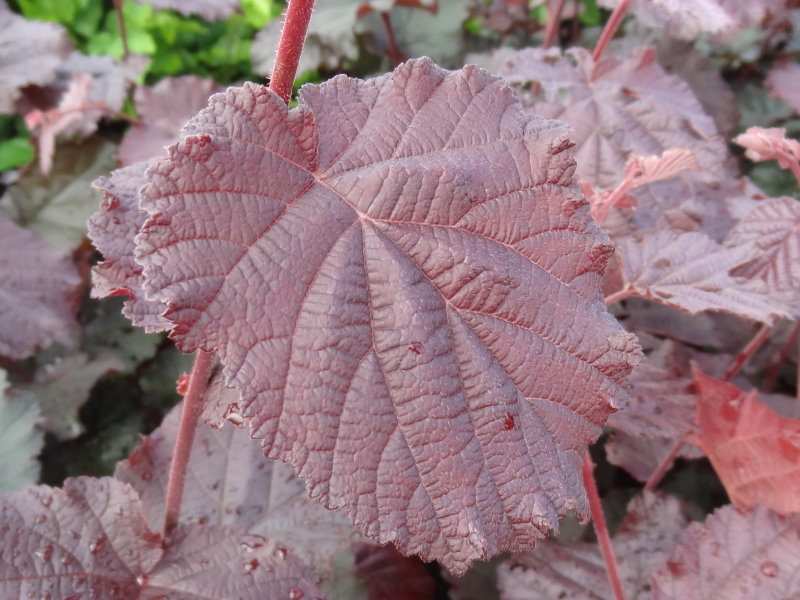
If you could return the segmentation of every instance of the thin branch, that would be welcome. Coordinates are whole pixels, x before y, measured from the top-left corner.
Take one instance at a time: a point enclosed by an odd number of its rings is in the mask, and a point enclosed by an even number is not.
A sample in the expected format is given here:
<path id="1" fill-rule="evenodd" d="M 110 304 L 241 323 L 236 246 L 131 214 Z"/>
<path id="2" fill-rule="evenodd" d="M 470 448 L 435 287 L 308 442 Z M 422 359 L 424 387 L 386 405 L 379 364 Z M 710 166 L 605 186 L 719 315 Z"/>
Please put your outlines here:
<path id="1" fill-rule="evenodd" d="M 123 0 L 114 0 L 114 7 L 117 19 L 118 27 L 121 39 L 123 50 L 123 59 L 127 59 L 130 55 L 127 37 L 127 34 L 122 5 Z"/>
<path id="2" fill-rule="evenodd" d="M 620 0 L 611 15 L 603 30 L 592 55 L 595 61 L 599 60 L 608 44 L 615 34 L 623 20 L 632 0 Z"/>
<path id="3" fill-rule="evenodd" d="M 605 302 L 606 306 L 608 306 L 628 298 L 634 296 L 635 294 L 634 290 L 627 288 L 623 288 L 623 289 L 611 294 L 605 298 Z"/>
<path id="4" fill-rule="evenodd" d="M 391 21 L 390 16 L 388 12 L 382 11 L 380 15 L 382 21 L 386 32 L 388 45 L 389 57 L 392 63 L 393 67 L 396 67 L 403 62 L 403 57 L 398 48 Z"/>
<path id="5" fill-rule="evenodd" d="M 543 46 L 546 49 L 552 46 L 559 32 L 561 20 L 561 14 L 566 0 L 556 0 L 555 8 L 551 11 L 551 2 L 548 2 L 547 7 L 547 23 L 545 40 Z"/>
<path id="6" fill-rule="evenodd" d="M 691 432 L 687 431 L 675 441 L 667 453 L 661 460 L 656 468 L 648 479 L 643 490 L 650 491 L 655 489 L 670 469 L 677 455 L 685 444 L 690 436 Z"/>
<path id="7" fill-rule="evenodd" d="M 773 328 L 771 325 L 764 324 L 758 331 L 734 360 L 724 374 L 724 380 L 729 381 L 739 373 L 746 362 L 765 342 L 768 338 Z"/>
<path id="8" fill-rule="evenodd" d="M 287 105 L 291 97 L 293 85 L 308 26 L 314 6 L 314 0 L 289 0 L 280 40 L 278 46 L 275 65 L 270 83 L 270 89 L 280 96 Z"/>
<path id="9" fill-rule="evenodd" d="M 775 385 L 780 372 L 780 368 L 787 360 L 798 339 L 800 332 L 800 321 L 798 321 L 787 339 L 780 349 L 776 352 L 769 369 L 767 375 L 763 388 L 765 392 L 769 393 L 773 391 Z M 800 369 L 797 370 L 800 374 Z"/>
<path id="10" fill-rule="evenodd" d="M 164 535 L 169 535 L 179 521 L 181 503 L 186 478 L 186 474 L 196 429 L 203 406 L 208 383 L 214 367 L 213 354 L 202 350 L 197 351 L 191 373 L 187 392 L 183 401 L 181 417 L 169 474 L 166 496 L 166 509 L 164 527 Z"/>
<path id="11" fill-rule="evenodd" d="M 594 475 L 594 466 L 587 449 L 583 461 L 583 477 L 588 496 L 593 524 L 606 568 L 608 578 L 615 600 L 626 600 L 620 578 L 616 559 L 613 550 Z"/>

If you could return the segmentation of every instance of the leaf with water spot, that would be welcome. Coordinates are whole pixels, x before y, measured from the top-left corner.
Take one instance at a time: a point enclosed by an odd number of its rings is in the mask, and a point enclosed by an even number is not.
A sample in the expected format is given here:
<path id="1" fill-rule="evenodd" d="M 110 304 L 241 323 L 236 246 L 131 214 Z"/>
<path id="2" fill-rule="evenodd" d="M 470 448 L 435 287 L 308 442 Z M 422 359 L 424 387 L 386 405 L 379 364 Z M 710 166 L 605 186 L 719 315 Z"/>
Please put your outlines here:
<path id="1" fill-rule="evenodd" d="M 704 523 L 692 523 L 684 533 L 682 541 L 665 564 L 653 576 L 653 600 L 709 600 L 721 598 L 728 600 L 784 600 L 800 596 L 800 581 L 797 576 L 798 559 L 800 555 L 799 516 L 784 517 L 760 506 L 747 510 L 738 510 L 730 504 L 715 511 Z"/>
<path id="2" fill-rule="evenodd" d="M 4 542 L 0 548 L 0 595 L 4 598 L 45 598 L 62 599 L 83 597 L 109 599 L 147 598 L 154 600 L 160 597 L 172 600 L 261 600 L 265 598 L 318 597 L 319 593 L 309 568 L 278 544 L 264 540 L 255 544 L 239 529 L 216 526 L 180 525 L 167 540 L 148 528 L 137 493 L 129 486 L 112 478 L 81 478 L 67 480 L 63 489 L 38 486 L 0 496 L 0 537 Z"/>
<path id="3" fill-rule="evenodd" d="M 151 215 L 137 238 L 137 262 L 143 266 L 148 298 L 167 303 L 173 338 L 184 352 L 203 347 L 219 354 L 228 384 L 242 391 L 240 413 L 269 456 L 292 463 L 313 495 L 330 507 L 343 507 L 365 534 L 458 572 L 505 549 L 529 548 L 571 510 L 586 514 L 587 506 L 580 473 L 581 455 L 625 393 L 625 375 L 640 357 L 637 342 L 605 311 L 599 287 L 612 247 L 593 223 L 585 201 L 572 185 L 573 162 L 567 128 L 525 111 L 508 85 L 473 66 L 449 73 L 423 58 L 402 64 L 395 72 L 367 81 L 339 77 L 301 90 L 298 106 L 290 111 L 267 87 L 248 84 L 219 95 L 185 129 L 187 136 L 149 170 L 140 203 Z"/>

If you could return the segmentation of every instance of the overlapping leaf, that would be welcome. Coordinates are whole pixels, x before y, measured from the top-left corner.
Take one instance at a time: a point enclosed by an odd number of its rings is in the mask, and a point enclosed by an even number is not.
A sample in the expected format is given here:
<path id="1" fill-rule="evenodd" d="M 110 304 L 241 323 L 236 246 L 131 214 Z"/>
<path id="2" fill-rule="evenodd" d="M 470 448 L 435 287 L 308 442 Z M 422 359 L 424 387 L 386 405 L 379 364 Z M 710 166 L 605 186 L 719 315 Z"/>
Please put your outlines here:
<path id="1" fill-rule="evenodd" d="M 692 523 L 686 531 L 681 544 L 662 568 L 653 576 L 653 600 L 709 600 L 721 598 L 728 600 L 783 600 L 800 595 L 800 581 L 797 576 L 798 558 L 800 554 L 800 539 L 797 530 L 800 525 L 800 516 L 784 517 L 759 506 L 743 512 L 729 505 L 719 509 L 703 523 Z"/>
<path id="2" fill-rule="evenodd" d="M 165 331 L 171 329 L 171 323 L 161 316 L 166 311 L 166 304 L 147 300 L 144 293 L 141 267 L 134 262 L 134 238 L 146 220 L 146 213 L 139 209 L 138 191 L 145 184 L 144 172 L 149 163 L 143 162 L 116 170 L 109 177 L 102 177 L 93 182 L 93 187 L 103 192 L 100 209 L 88 219 L 88 234 L 99 251 L 103 254 L 104 260 L 93 269 L 93 283 L 92 296 L 97 297 L 128 295 L 123 311 L 133 324 L 142 327 L 148 332 Z"/>
<path id="3" fill-rule="evenodd" d="M 773 94 L 791 106 L 795 112 L 800 112 L 800 69 L 800 65 L 792 61 L 781 61 L 771 69 L 766 78 L 765 82 Z"/>
<path id="4" fill-rule="evenodd" d="M 181 127 L 197 112 L 205 106 L 210 95 L 221 89 L 213 80 L 190 75 L 177 78 L 164 78 L 153 87 L 141 86 L 136 89 L 134 99 L 140 120 L 130 128 L 121 142 L 118 157 L 125 166 L 154 158 L 163 153 L 165 148 L 178 140 Z"/>
<path id="5" fill-rule="evenodd" d="M 176 600 L 213 600 L 314 597 L 319 594 L 309 569 L 274 543 L 263 541 L 256 544 L 235 529 L 216 526 L 179 526 L 168 540 L 149 529 L 142 513 L 141 502 L 132 488 L 114 479 L 77 478 L 65 481 L 64 490 L 40 486 L 0 496 L 0 539 L 5 540 L 0 549 L 0 593 L 3 598 L 168 598 Z"/>
<path id="6" fill-rule="evenodd" d="M 782 417 L 758 399 L 755 390 L 746 394 L 733 385 L 706 375 L 696 369 L 694 376 L 698 394 L 697 419 L 699 430 L 697 442 L 708 456 L 734 504 L 747 507 L 758 504 L 783 514 L 800 512 L 800 419 Z"/>
<path id="7" fill-rule="evenodd" d="M 57 67 L 65 54 L 69 52 L 70 43 L 65 31 L 60 25 L 28 20 L 12 12 L 4 3 L 0 1 L 0 113 L 14 113 L 14 102 L 19 94 L 19 88 L 30 83 L 46 84 L 55 77 Z"/>
<path id="8" fill-rule="evenodd" d="M 728 312 L 766 323 L 773 323 L 777 318 L 789 316 L 789 308 L 782 300 L 771 297 L 766 286 L 763 282 L 732 276 L 729 272 L 756 256 L 753 247 L 747 245 L 728 249 L 700 232 L 682 233 L 666 230 L 647 237 L 641 242 L 629 239 L 622 242 L 619 247 L 626 283 L 622 291 L 679 308 L 691 314 L 708 310 Z"/>
<path id="9" fill-rule="evenodd" d="M 704 169 L 717 176 L 724 172 L 725 145 L 718 137 L 713 119 L 707 115 L 687 84 L 676 76 L 667 74 L 656 62 L 654 48 L 639 48 L 627 59 L 610 56 L 594 61 L 588 51 L 582 48 L 571 48 L 564 57 L 555 49 L 527 48 L 510 57 L 499 71 L 510 82 L 521 84 L 533 83 L 535 101 L 532 107 L 538 114 L 567 121 L 576 133 L 578 176 L 595 186 L 609 188 L 616 184 L 627 160 L 632 155 L 658 155 L 671 148 L 687 148 L 693 152 Z"/>
<path id="10" fill-rule="evenodd" d="M 257 540 L 259 536 L 282 542 L 320 573 L 328 571 L 334 554 L 359 538 L 345 516 L 328 510 L 308 498 L 304 484 L 295 477 L 289 466 L 265 458 L 258 442 L 250 439 L 248 430 L 227 423 L 220 432 L 199 424 L 187 469 L 187 479 L 180 512 L 182 522 L 234 526 L 249 533 Z M 161 426 L 144 440 L 143 444 L 127 459 L 116 466 L 115 477 L 130 484 L 142 498 L 145 515 L 150 526 L 157 529 L 163 524 L 169 467 L 177 435 L 180 412 L 180 406 L 167 415 Z M 238 400 L 238 393 L 234 390 L 227 390 L 228 404 Z"/>
<path id="11" fill-rule="evenodd" d="M 289 112 L 270 90 L 250 84 L 213 97 L 208 108 L 186 127 L 189 135 L 150 170 L 140 204 L 152 215 L 137 239 L 137 260 L 145 267 L 145 288 L 151 298 L 168 303 L 175 341 L 187 352 L 202 346 L 220 354 L 229 384 L 243 390 L 241 413 L 270 456 L 293 463 L 313 495 L 332 507 L 345 506 L 359 528 L 381 542 L 395 541 L 404 552 L 439 560 L 456 572 L 505 548 L 527 549 L 568 510 L 586 511 L 579 470 L 581 454 L 623 392 L 624 376 L 638 359 L 638 344 L 604 311 L 598 287 L 611 249 L 569 182 L 573 166 L 565 127 L 524 112 L 509 87 L 475 67 L 446 73 L 426 59 L 407 62 L 391 74 L 366 82 L 341 77 L 301 91 L 299 107 Z"/>
<path id="12" fill-rule="evenodd" d="M 518 555 L 503 563 L 498 570 L 500 592 L 502 600 L 606 600 L 613 597 L 609 584 L 604 562 L 597 544 L 579 543 L 561 543 L 548 541 L 540 544 L 532 551 L 524 555 Z M 672 552 L 679 541 L 687 520 L 681 502 L 673 497 L 658 496 L 650 492 L 645 492 L 631 501 L 626 516 L 613 540 L 614 551 L 618 563 L 620 578 L 626 597 L 630 600 L 651 600 L 650 578 Z"/>
<path id="13" fill-rule="evenodd" d="M 0 370 L 0 492 L 14 491 L 37 482 L 40 469 L 37 457 L 44 443 L 42 431 L 36 427 L 41 417 L 35 400 L 29 397 L 13 397 L 8 392 L 7 376 L 5 370 Z"/>
<path id="14" fill-rule="evenodd" d="M 81 280 L 75 268 L 68 258 L 48 246 L 33 234 L 0 216 L 0 356 L 17 359 L 27 357 L 37 349 L 56 341 L 66 344 L 70 343 L 70 331 L 75 325 L 74 315 L 77 289 Z"/>

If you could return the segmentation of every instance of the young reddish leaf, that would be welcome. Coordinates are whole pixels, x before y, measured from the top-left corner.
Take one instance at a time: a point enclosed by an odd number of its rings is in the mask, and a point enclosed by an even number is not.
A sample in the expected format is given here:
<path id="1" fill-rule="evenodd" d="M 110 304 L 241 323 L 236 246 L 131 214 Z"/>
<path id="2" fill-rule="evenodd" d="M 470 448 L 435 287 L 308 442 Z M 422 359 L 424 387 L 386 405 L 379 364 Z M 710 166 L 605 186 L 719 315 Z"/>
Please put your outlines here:
<path id="1" fill-rule="evenodd" d="M 773 95 L 779 98 L 791 106 L 795 112 L 800 112 L 800 65 L 793 61 L 787 60 L 780 62 L 770 70 L 765 80 L 765 84 L 769 87 Z"/>
<path id="2" fill-rule="evenodd" d="M 155 9 L 166 9 L 173 10 L 185 16 L 198 15 L 209 21 L 220 20 L 225 20 L 233 14 L 239 9 L 240 0 L 135 0 L 138 2 L 152 5 Z"/>
<path id="3" fill-rule="evenodd" d="M 27 395 L 13 395 L 9 392 L 6 372 L 0 369 L 0 492 L 14 491 L 37 482 L 39 477 L 40 467 L 37 457 L 44 444 L 43 432 L 37 428 L 41 416 L 35 399 Z"/>
<path id="4" fill-rule="evenodd" d="M 771 160 L 777 160 L 781 167 L 792 170 L 798 177 L 800 182 L 800 142 L 787 138 L 785 129 L 779 128 L 773 128 L 749 127 L 746 132 L 735 137 L 733 141 L 747 149 L 745 155 L 750 159 L 756 162 Z"/>
<path id="5" fill-rule="evenodd" d="M 154 299 L 167 302 L 175 340 L 185 352 L 202 346 L 220 354 L 229 384 L 243 391 L 240 411 L 269 456 L 293 463 L 313 495 L 330 507 L 346 507 L 357 526 L 382 543 L 394 540 L 404 552 L 439 560 L 456 573 L 506 548 L 528 548 L 568 510 L 587 511 L 580 479 L 580 457 L 624 392 L 624 377 L 639 356 L 637 343 L 603 310 L 598 288 L 611 248 L 592 222 L 587 206 L 570 185 L 573 164 L 564 126 L 524 112 L 508 86 L 474 67 L 447 73 L 425 59 L 406 62 L 393 73 L 366 82 L 340 76 L 322 85 L 302 88 L 299 106 L 290 112 L 268 88 L 247 84 L 211 98 L 209 107 L 186 127 L 190 135 L 150 170 L 140 205 L 152 214 L 137 239 L 137 259 L 145 268 L 146 291 Z"/>
<path id="6" fill-rule="evenodd" d="M 517 555 L 500 565 L 498 572 L 500 592 L 502 600 L 605 600 L 613 597 L 598 545 L 583 542 L 567 543 L 548 541 L 538 544 L 534 550 L 524 555 Z M 681 502 L 673 497 L 644 492 L 629 503 L 628 512 L 613 539 L 614 551 L 618 564 L 622 586 L 628 600 L 645 600 L 650 598 L 650 581 L 652 573 L 663 564 L 678 543 L 687 521 Z"/>
<path id="7" fill-rule="evenodd" d="M 134 99 L 140 120 L 129 129 L 121 142 L 118 157 L 125 166 L 148 160 L 163 154 L 164 148 L 178 141 L 181 127 L 197 112 L 206 105 L 210 95 L 220 90 L 220 86 L 212 80 L 190 75 L 177 78 L 163 78 L 154 87 L 140 86 L 135 90 Z"/>
<path id="8" fill-rule="evenodd" d="M 564 120 L 574 129 L 577 148 L 577 176 L 597 187 L 612 188 L 617 184 L 626 161 L 632 155 L 647 155 L 660 154 L 671 148 L 686 148 L 693 151 L 702 167 L 715 175 L 723 173 L 722 163 L 727 153 L 725 145 L 717 135 L 715 124 L 706 113 L 686 83 L 676 76 L 667 74 L 656 62 L 654 48 L 638 48 L 627 60 L 608 55 L 595 62 L 588 51 L 582 48 L 569 49 L 568 53 L 577 63 L 574 67 L 559 51 L 530 48 L 522 50 L 508 59 L 499 72 L 509 81 L 515 83 L 534 83 L 534 89 L 542 89 L 535 97 L 546 101 L 532 104 L 532 109 L 543 116 Z"/>
<path id="9" fill-rule="evenodd" d="M 800 316 L 800 298 L 797 291 L 800 287 L 800 202 L 790 197 L 768 199 L 758 204 L 730 233 L 724 244 L 731 248 L 754 243 L 762 253 L 751 261 L 735 269 L 732 274 L 742 277 L 762 279 L 774 290 L 787 295 L 787 299 L 793 307 L 795 317 Z"/>
<path id="10" fill-rule="evenodd" d="M 626 283 L 622 293 L 635 295 L 678 308 L 692 314 L 708 310 L 728 312 L 766 323 L 772 323 L 778 318 L 787 317 L 790 311 L 780 299 L 771 298 L 767 288 L 763 282 L 730 276 L 729 271 L 751 259 L 756 254 L 752 246 L 726 248 L 700 232 L 681 233 L 667 230 L 647 237 L 641 242 L 631 239 L 622 240 L 619 247 Z"/>
<path id="11" fill-rule="evenodd" d="M 3 50 L 0 54 L 0 113 L 14 113 L 14 103 L 22 86 L 33 83 L 42 85 L 50 82 L 55 76 L 56 69 L 64 57 L 69 51 L 70 43 L 65 31 L 60 25 L 28 20 L 12 12 L 4 2 L 0 1 L 0 46 Z"/>
<path id="12" fill-rule="evenodd" d="M 800 419 L 784 418 L 757 399 L 757 391 L 746 394 L 730 383 L 707 376 L 695 367 L 694 377 L 698 395 L 697 420 L 699 428 L 697 442 L 709 458 L 723 483 L 732 502 L 738 506 L 749 506 L 759 504 L 783 514 L 800 511 Z"/>
<path id="13" fill-rule="evenodd" d="M 0 593 L 3 598 L 49 598 L 66 600 L 72 598 L 169 598 L 173 600 L 213 600 L 314 597 L 319 594 L 309 569 L 273 542 L 255 541 L 233 528 L 180 525 L 167 541 L 149 529 L 141 511 L 141 503 L 133 488 L 112 478 L 95 479 L 83 477 L 65 481 L 64 490 L 41 486 L 0 496 L 0 538 L 5 542 L 0 548 Z"/>
<path id="14" fill-rule="evenodd" d="M 103 192 L 100 209 L 88 219 L 88 234 L 97 248 L 104 255 L 104 261 L 93 268 L 93 278 L 92 297 L 104 297 L 124 294 L 129 296 L 122 311 L 133 323 L 151 333 L 170 330 L 173 325 L 161 315 L 166 311 L 166 303 L 147 300 L 143 288 L 143 277 L 141 267 L 135 263 L 133 254 L 135 246 L 134 238 L 146 220 L 146 213 L 139 210 L 139 189 L 145 184 L 144 172 L 150 163 L 143 162 L 113 171 L 110 177 L 102 177 L 93 182 L 92 186 Z"/>
<path id="15" fill-rule="evenodd" d="M 800 555 L 799 516 L 787 518 L 759 506 L 742 512 L 728 504 L 709 516 L 705 523 L 692 523 L 685 532 L 682 541 L 670 558 L 653 576 L 653 600 L 710 600 L 714 599 L 737 600 L 784 600 L 797 597 L 800 592 L 800 580 L 797 576 L 798 559 Z"/>
<path id="16" fill-rule="evenodd" d="M 358 537 L 345 515 L 330 511 L 309 499 L 304 484 L 296 478 L 288 465 L 266 459 L 258 442 L 250 439 L 248 430 L 227 423 L 220 432 L 201 424 L 197 429 L 187 470 L 187 478 L 180 511 L 181 522 L 233 526 L 254 535 L 283 542 L 320 574 L 329 570 L 333 555 Z M 115 477 L 131 485 L 142 499 L 144 513 L 152 528 L 160 528 L 164 521 L 166 487 L 180 416 L 180 405 L 166 416 L 163 423 L 128 458 L 117 465 Z M 227 389 L 228 404 L 238 400 L 238 391 Z"/>
<path id="17" fill-rule="evenodd" d="M 48 246 L 33 234 L 0 216 L 0 306 L 0 356 L 16 359 L 24 358 L 31 355 L 36 349 L 57 341 L 66 345 L 71 343 L 70 331 L 75 324 L 74 316 L 77 290 L 81 280 L 72 262 L 66 257 Z"/>

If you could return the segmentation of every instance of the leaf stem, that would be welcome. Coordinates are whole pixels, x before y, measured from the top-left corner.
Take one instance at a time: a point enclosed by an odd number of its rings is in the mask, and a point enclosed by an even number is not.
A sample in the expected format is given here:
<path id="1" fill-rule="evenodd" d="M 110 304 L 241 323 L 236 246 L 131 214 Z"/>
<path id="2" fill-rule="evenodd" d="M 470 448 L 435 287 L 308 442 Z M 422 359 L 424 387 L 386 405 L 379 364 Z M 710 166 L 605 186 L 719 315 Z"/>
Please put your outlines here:
<path id="1" fill-rule="evenodd" d="M 178 523 L 187 468 L 197 425 L 202 409 L 206 391 L 214 366 L 213 354 L 202 350 L 198 350 L 191 372 L 187 392 L 183 401 L 182 412 L 170 469 L 166 497 L 166 507 L 164 529 L 164 535 L 168 536 Z"/>
<path id="2" fill-rule="evenodd" d="M 388 45 L 389 57 L 394 67 L 397 67 L 403 60 L 402 55 L 399 50 L 396 41 L 389 13 L 381 10 L 380 15 L 386 32 Z"/>
<path id="3" fill-rule="evenodd" d="M 588 449 L 583 458 L 583 477 L 588 496 L 593 524 L 604 561 L 608 578 L 615 600 L 626 600 L 619 575 L 617 564 L 604 515 L 594 475 L 594 467 Z"/>
<path id="4" fill-rule="evenodd" d="M 611 294 L 605 298 L 604 302 L 606 306 L 608 306 L 632 296 L 635 295 L 633 290 L 628 288 L 623 288 L 623 289 Z"/>
<path id="5" fill-rule="evenodd" d="M 123 0 L 114 0 L 114 7 L 117 19 L 119 32 L 121 39 L 123 51 L 123 59 L 127 59 L 130 55 L 127 37 L 127 34 L 122 6 Z"/>
<path id="6" fill-rule="evenodd" d="M 763 324 L 758 331 L 734 360 L 724 374 L 724 380 L 729 381 L 739 373 L 747 360 L 762 346 L 769 336 L 773 328 L 771 325 Z"/>
<path id="7" fill-rule="evenodd" d="M 270 83 L 270 89 L 280 96 L 287 105 L 291 97 L 292 88 L 309 23 L 314 6 L 314 0 L 289 0 L 280 40 L 278 46 L 275 65 Z"/>
<path id="8" fill-rule="evenodd" d="M 659 484 L 671 467 L 677 455 L 688 439 L 691 432 L 687 431 L 675 440 L 675 441 L 648 479 L 644 487 L 645 491 L 653 491 Z"/>
<path id="9" fill-rule="evenodd" d="M 556 0 L 557 2 L 554 9 L 550 11 L 550 3 L 548 3 L 546 34 L 543 46 L 546 49 L 552 46 L 557 36 L 561 21 L 561 16 L 566 0 Z"/>
<path id="10" fill-rule="evenodd" d="M 602 55 L 606 47 L 615 34 L 618 28 L 622 22 L 632 0 L 619 0 L 603 30 L 592 55 L 594 61 L 598 61 Z"/>
<path id="11" fill-rule="evenodd" d="M 775 354 L 772 360 L 772 364 L 769 369 L 767 375 L 763 388 L 765 392 L 770 393 L 773 391 L 775 384 L 780 373 L 780 368 L 787 360 L 798 339 L 800 332 L 800 321 L 798 321 L 787 339 L 780 349 Z M 798 372 L 800 375 L 800 368 Z"/>

